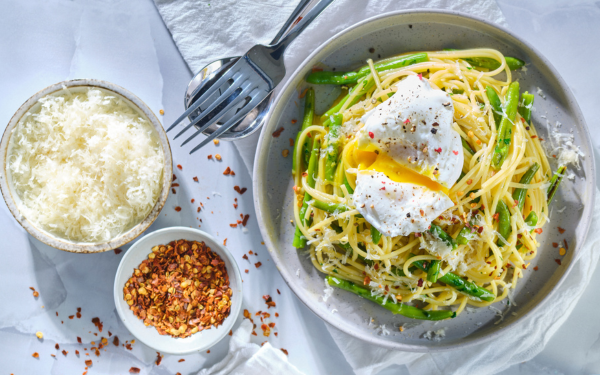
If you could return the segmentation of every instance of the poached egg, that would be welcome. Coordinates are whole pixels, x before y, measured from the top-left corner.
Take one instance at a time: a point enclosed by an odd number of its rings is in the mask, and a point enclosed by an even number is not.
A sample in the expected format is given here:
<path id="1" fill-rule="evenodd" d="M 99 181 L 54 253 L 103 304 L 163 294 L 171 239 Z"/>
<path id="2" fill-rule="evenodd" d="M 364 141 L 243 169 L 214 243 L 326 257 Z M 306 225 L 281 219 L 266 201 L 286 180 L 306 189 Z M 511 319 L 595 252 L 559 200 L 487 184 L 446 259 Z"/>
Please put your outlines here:
<path id="1" fill-rule="evenodd" d="M 355 206 L 368 222 L 386 236 L 397 236 L 426 231 L 433 220 L 454 204 L 448 196 L 448 191 L 460 176 L 464 160 L 460 135 L 452 128 L 454 111 L 451 97 L 443 91 L 432 88 L 428 81 L 420 76 L 412 75 L 396 84 L 397 90 L 392 97 L 369 112 L 362 119 L 365 125 L 357 134 L 357 143 L 351 154 L 358 169 L 354 199 Z"/>

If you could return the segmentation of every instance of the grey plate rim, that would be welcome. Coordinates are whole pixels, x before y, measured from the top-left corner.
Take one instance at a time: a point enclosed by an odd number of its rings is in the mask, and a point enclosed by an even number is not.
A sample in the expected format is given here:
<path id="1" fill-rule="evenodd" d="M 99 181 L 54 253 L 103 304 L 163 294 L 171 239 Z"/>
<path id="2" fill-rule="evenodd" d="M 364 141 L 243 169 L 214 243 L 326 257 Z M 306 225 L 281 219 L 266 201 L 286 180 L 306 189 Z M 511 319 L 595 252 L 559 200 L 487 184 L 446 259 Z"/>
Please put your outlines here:
<path id="1" fill-rule="evenodd" d="M 268 158 L 268 146 L 272 140 L 268 132 L 271 119 L 282 98 L 293 87 L 292 83 L 305 67 L 310 60 L 332 44 L 340 36 L 366 24 L 380 21 L 387 18 L 402 15 L 435 15 L 465 18 L 471 21 L 482 23 L 488 27 L 494 28 L 514 39 L 530 50 L 541 60 L 556 79 L 560 87 L 573 106 L 572 110 L 573 114 L 583 126 L 584 138 L 589 149 L 593 149 L 588 126 L 577 102 L 569 87 L 553 65 L 533 46 L 506 28 L 479 17 L 456 11 L 422 8 L 389 12 L 374 16 L 352 25 L 336 34 L 324 42 L 310 54 L 286 81 L 279 91 L 271 109 L 265 120 L 265 124 L 262 128 L 255 155 L 255 161 L 252 178 L 253 184 L 255 210 L 260 231 L 268 250 L 272 257 L 282 277 L 293 292 L 309 309 L 325 322 L 343 332 L 353 337 L 384 348 L 414 352 L 430 353 L 447 351 L 469 347 L 487 342 L 500 335 L 514 328 L 537 313 L 542 305 L 553 296 L 570 272 L 583 243 L 578 243 L 574 251 L 574 256 L 553 289 L 536 305 L 513 322 L 503 326 L 487 335 L 469 340 L 459 340 L 454 343 L 442 346 L 429 346 L 412 345 L 388 341 L 374 336 L 357 333 L 333 318 L 319 313 L 315 306 L 316 302 L 302 298 L 300 292 L 301 286 L 297 285 L 294 276 L 288 273 L 277 252 L 271 239 L 269 230 L 265 224 L 265 218 L 261 209 L 262 205 L 260 192 L 266 187 L 261 183 L 266 172 L 265 164 Z M 581 218 L 581 223 L 584 227 L 583 238 L 587 237 L 592 217 L 592 205 L 585 205 Z M 592 186 L 596 186 L 596 169 L 594 155 L 588 155 L 591 159 L 591 169 L 586 171 L 586 183 Z M 595 202 L 596 190 L 594 187 L 589 193 L 590 202 Z"/>

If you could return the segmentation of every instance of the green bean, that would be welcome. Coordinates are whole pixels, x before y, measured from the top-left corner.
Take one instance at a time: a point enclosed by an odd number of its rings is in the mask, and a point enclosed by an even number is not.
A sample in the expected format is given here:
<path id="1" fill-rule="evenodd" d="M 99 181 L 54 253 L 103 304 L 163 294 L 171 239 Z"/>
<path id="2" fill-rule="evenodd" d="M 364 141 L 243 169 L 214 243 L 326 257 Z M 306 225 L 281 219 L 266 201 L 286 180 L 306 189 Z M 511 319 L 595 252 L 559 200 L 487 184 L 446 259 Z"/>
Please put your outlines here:
<path id="1" fill-rule="evenodd" d="M 536 226 L 538 221 L 538 217 L 536 213 L 533 211 L 531 211 L 525 220 L 525 222 L 528 226 L 532 227 Z M 519 250 L 523 245 L 524 244 L 521 243 L 517 244 L 516 249 Z M 532 230 L 534 229 L 530 230 L 530 233 L 534 231 Z"/>
<path id="2" fill-rule="evenodd" d="M 312 206 L 316 208 L 333 214 L 345 212 L 349 210 L 349 209 L 345 204 L 329 203 L 323 202 L 316 199 L 312 201 Z"/>
<path id="3" fill-rule="evenodd" d="M 548 205 L 550 204 L 562 180 L 562 179 L 566 172 L 567 167 L 565 166 L 560 166 L 555 173 L 552 178 L 550 182 L 551 184 L 549 188 L 548 187 L 547 195 Z"/>
<path id="4" fill-rule="evenodd" d="M 353 91 L 353 90 L 358 89 L 360 90 L 354 98 L 349 104 L 347 108 L 351 107 L 359 101 L 375 84 L 374 80 L 371 76 L 370 78 L 362 81 L 349 92 L 339 103 L 324 114 L 321 118 L 323 122 L 323 126 L 327 127 L 331 124 L 330 116 L 333 114 L 338 113 L 346 102 L 347 102 Z"/>
<path id="5" fill-rule="evenodd" d="M 354 293 L 368 300 L 376 303 L 395 314 L 403 315 L 409 318 L 416 319 L 437 321 L 455 317 L 456 313 L 449 310 L 440 310 L 428 311 L 412 306 L 401 303 L 396 303 L 391 299 L 387 299 L 384 303 L 384 296 L 372 295 L 370 290 L 357 285 L 355 283 L 332 276 L 327 276 L 326 279 L 329 285 Z"/>
<path id="6" fill-rule="evenodd" d="M 325 148 L 326 152 L 325 167 L 325 182 L 333 182 L 338 161 L 339 151 L 341 141 L 340 138 L 340 129 L 343 119 L 343 115 L 339 113 L 330 116 L 331 123 L 326 138 L 327 142 Z"/>
<path id="7" fill-rule="evenodd" d="M 502 104 L 495 90 L 491 86 L 486 86 L 486 95 L 491 105 L 496 128 L 497 130 L 500 125 L 502 117 Z"/>
<path id="8" fill-rule="evenodd" d="M 514 190 L 512 197 L 517 203 L 518 211 L 522 211 L 524 205 L 527 189 L 528 188 L 518 188 Z M 535 164 L 531 165 L 524 175 L 520 179 L 519 183 L 524 184 L 529 184 L 533 178 L 540 167 L 538 163 L 533 163 Z"/>
<path id="9" fill-rule="evenodd" d="M 346 187 L 347 190 L 349 194 L 353 194 L 354 190 L 350 185 L 345 175 L 344 173 L 344 175 L 343 182 Z"/>
<path id="10" fill-rule="evenodd" d="M 465 149 L 472 155 L 476 154 L 475 153 L 475 152 L 471 147 L 469 143 L 463 138 L 461 136 L 461 141 L 464 149 Z"/>
<path id="11" fill-rule="evenodd" d="M 443 242 L 453 250 L 457 248 L 457 245 L 454 239 L 446 232 L 440 227 L 438 225 L 432 224 L 431 225 L 430 229 L 429 227 L 429 232 L 435 235 Z"/>
<path id="12" fill-rule="evenodd" d="M 464 60 L 470 64 L 470 65 L 489 69 L 490 70 L 495 70 L 499 68 L 502 64 L 497 60 L 492 58 L 484 57 L 473 57 L 471 58 L 464 58 Z M 525 65 L 525 61 L 513 57 L 505 56 L 505 60 L 510 70 L 515 70 L 520 68 Z M 444 49 L 444 51 L 459 51 L 456 49 Z"/>
<path id="13" fill-rule="evenodd" d="M 527 124 L 530 124 L 531 120 L 531 110 L 534 100 L 534 94 L 529 94 L 526 90 L 526 92 L 522 94 L 521 98 L 522 98 L 521 104 L 519 106 L 518 110 L 519 114 L 523 117 Z"/>
<path id="14" fill-rule="evenodd" d="M 434 283 L 437 282 L 440 270 L 441 270 L 441 261 L 439 260 L 432 260 L 430 266 L 427 272 L 427 281 Z"/>
<path id="15" fill-rule="evenodd" d="M 485 288 L 479 286 L 472 282 L 468 281 L 453 273 L 449 272 L 438 278 L 438 281 L 442 282 L 454 288 L 463 293 L 480 299 L 491 303 L 495 298 L 494 294 Z M 428 273 L 429 265 L 425 260 L 420 260 L 412 263 L 420 269 Z M 410 254 L 411 257 L 416 255 Z"/>
<path id="16" fill-rule="evenodd" d="M 492 160 L 492 165 L 496 170 L 500 169 L 508 154 L 509 147 L 511 142 L 512 129 L 516 116 L 519 94 L 519 82 L 512 82 L 509 87 L 506 98 L 504 111 L 498 132 L 498 136 L 496 148 L 495 148 Z"/>
<path id="17" fill-rule="evenodd" d="M 457 245 L 454 239 L 440 227 L 434 224 L 431 224 L 429 231 L 431 233 L 438 237 L 438 238 L 453 250 L 457 248 Z M 441 261 L 437 260 L 433 260 L 429 269 L 427 273 L 427 280 L 431 282 L 436 282 L 438 277 L 439 272 L 441 268 Z"/>
<path id="18" fill-rule="evenodd" d="M 471 235 L 472 233 L 471 229 L 466 226 L 464 226 L 459 233 L 456 239 L 457 244 L 464 245 L 466 245 L 468 242 L 472 237 Z"/>
<path id="19" fill-rule="evenodd" d="M 355 83 L 360 78 L 359 73 L 355 72 L 343 72 L 321 71 L 315 71 L 310 74 L 306 79 L 307 82 L 313 84 L 335 84 L 339 85 L 344 84 Z"/>
<path id="20" fill-rule="evenodd" d="M 510 234 L 511 233 L 510 214 L 509 208 L 503 200 L 499 200 L 495 211 L 499 214 L 498 222 L 499 220 L 498 227 L 498 231 L 500 238 L 497 243 L 501 248 L 503 245 L 508 243 L 507 241 Z"/>
<path id="21" fill-rule="evenodd" d="M 314 175 L 316 171 L 320 152 L 320 141 L 316 141 L 318 142 L 313 142 L 313 147 L 309 161 L 308 165 L 307 176 L 307 182 L 308 186 L 314 188 L 315 184 L 315 180 Z M 297 248 L 302 248 L 306 246 L 306 239 L 297 225 L 295 231 L 293 242 L 293 246 Z M 306 212 L 308 208 L 308 202 L 313 198 L 306 192 L 303 199 L 303 203 L 299 213 L 300 219 L 305 227 L 308 222 L 303 218 L 306 216 Z"/>
<path id="22" fill-rule="evenodd" d="M 315 96 L 313 88 L 309 88 L 305 95 L 305 103 L 303 120 L 301 128 L 296 138 L 294 146 L 292 171 L 294 175 L 296 172 L 296 165 L 297 157 L 298 139 L 300 135 L 305 129 L 313 124 L 314 111 L 315 101 Z M 306 162 L 309 159 L 310 153 L 308 150 L 310 142 L 306 141 L 302 147 L 302 154 Z"/>
<path id="23" fill-rule="evenodd" d="M 371 226 L 371 230 L 370 228 L 372 240 L 374 244 L 378 244 L 379 243 L 381 238 L 381 234 L 379 230 L 372 225 Z"/>
<path id="24" fill-rule="evenodd" d="M 319 71 L 313 72 L 306 78 L 307 82 L 314 84 L 347 84 L 356 83 L 359 79 L 368 75 L 371 71 L 369 65 L 363 67 L 357 72 L 341 72 Z M 417 53 L 414 54 L 402 56 L 384 61 L 374 64 L 374 67 L 377 72 L 382 72 L 388 70 L 395 69 L 422 62 L 428 61 L 428 57 L 426 53 Z"/>

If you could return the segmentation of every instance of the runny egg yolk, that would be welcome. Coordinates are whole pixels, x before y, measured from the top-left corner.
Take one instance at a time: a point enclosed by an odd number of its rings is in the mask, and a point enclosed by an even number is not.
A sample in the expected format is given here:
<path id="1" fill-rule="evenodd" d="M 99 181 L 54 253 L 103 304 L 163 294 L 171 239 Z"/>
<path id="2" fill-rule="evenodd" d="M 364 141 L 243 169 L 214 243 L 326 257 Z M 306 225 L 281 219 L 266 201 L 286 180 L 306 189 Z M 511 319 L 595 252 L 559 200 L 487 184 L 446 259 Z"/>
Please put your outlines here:
<path id="1" fill-rule="evenodd" d="M 421 174 L 416 171 L 401 165 L 396 162 L 389 156 L 383 152 L 379 152 L 354 149 L 353 154 L 354 158 L 359 170 L 373 170 L 384 174 L 393 181 L 400 183 L 411 183 L 417 185 L 426 187 L 433 191 L 440 191 L 447 195 L 450 190 L 428 177 Z"/>

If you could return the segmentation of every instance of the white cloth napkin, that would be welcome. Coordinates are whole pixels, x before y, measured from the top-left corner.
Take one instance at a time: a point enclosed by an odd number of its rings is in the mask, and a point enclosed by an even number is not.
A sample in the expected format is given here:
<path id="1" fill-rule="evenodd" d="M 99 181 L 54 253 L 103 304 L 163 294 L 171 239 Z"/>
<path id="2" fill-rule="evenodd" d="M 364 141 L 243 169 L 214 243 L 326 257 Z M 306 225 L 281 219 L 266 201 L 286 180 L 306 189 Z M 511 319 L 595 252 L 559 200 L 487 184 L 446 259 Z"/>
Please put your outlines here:
<path id="1" fill-rule="evenodd" d="M 251 335 L 253 328 L 252 324 L 249 320 L 244 319 L 239 327 L 233 334 L 229 344 L 229 351 L 225 358 L 220 362 L 207 369 L 201 370 L 197 375 L 277 375 L 281 374 L 292 375 L 303 375 L 300 371 L 288 361 L 286 356 L 282 351 L 271 346 L 268 342 L 261 346 L 251 342 Z"/>
<path id="2" fill-rule="evenodd" d="M 269 43 L 298 4 L 298 0 L 224 0 L 200 2 L 196 0 L 154 0 L 157 7 L 184 59 L 194 74 L 218 58 L 243 55 L 249 48 L 258 43 Z M 350 26 L 371 17 L 392 11 L 422 8 L 455 10 L 471 14 L 505 26 L 506 22 L 504 16 L 494 0 L 336 0 L 324 10 L 320 16 L 309 25 L 287 50 L 285 55 L 286 75 L 284 82 L 314 49 L 332 36 Z M 240 153 L 249 173 L 252 174 L 257 141 L 259 136 L 258 132 L 234 143 Z M 335 23 L 328 22 L 335 18 Z"/>
<path id="3" fill-rule="evenodd" d="M 551 301 L 547 301 L 542 311 L 522 323 L 519 328 L 511 330 L 495 339 L 493 345 L 482 345 L 476 350 L 471 349 L 441 353 L 435 355 L 394 351 L 366 344 L 328 326 L 329 331 L 356 374 L 365 375 L 375 374 L 393 364 L 405 364 L 411 374 L 491 374 L 499 372 L 514 364 L 531 359 L 542 350 L 548 341 L 570 314 L 588 283 L 597 264 L 600 252 L 591 250 L 600 245 L 600 195 L 595 203 L 595 214 L 589 236 L 571 272 Z M 243 54 L 248 48 L 257 43 L 268 43 L 273 37 L 296 5 L 298 1 L 274 0 L 253 1 L 249 0 L 221 0 L 215 3 L 200 3 L 194 0 L 154 0 L 179 49 L 192 71 L 196 72 L 217 58 Z M 295 70 L 314 48 L 348 26 L 381 13 L 414 8 L 434 8 L 460 11 L 482 17 L 501 25 L 506 25 L 504 17 L 494 0 L 337 0 L 324 11 L 295 41 L 285 55 L 285 60 L 288 76 Z M 234 142 L 251 174 L 258 134 Z M 242 354 L 235 354 L 237 349 L 233 349 L 222 363 L 217 366 L 227 369 L 226 362 L 235 358 L 253 358 Z M 336 24 L 326 22 L 335 15 Z M 238 374 L 255 374 L 239 370 Z M 220 367 L 207 371 L 221 371 Z M 217 372 L 224 375 L 232 372 Z"/>

